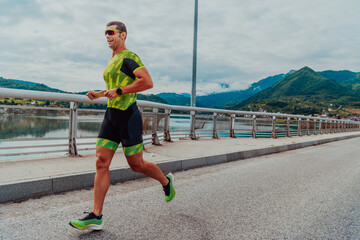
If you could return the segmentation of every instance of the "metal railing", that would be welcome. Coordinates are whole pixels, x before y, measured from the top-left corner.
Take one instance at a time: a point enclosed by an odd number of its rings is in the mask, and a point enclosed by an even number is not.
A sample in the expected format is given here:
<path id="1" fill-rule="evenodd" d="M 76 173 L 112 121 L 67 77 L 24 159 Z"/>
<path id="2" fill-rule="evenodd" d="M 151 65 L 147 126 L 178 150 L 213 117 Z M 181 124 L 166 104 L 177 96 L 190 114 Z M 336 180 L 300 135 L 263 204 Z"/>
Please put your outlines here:
<path id="1" fill-rule="evenodd" d="M 187 138 L 195 140 L 201 138 L 222 138 L 226 137 L 235 138 L 240 137 L 263 138 L 272 138 L 335 133 L 341 132 L 360 131 L 360 122 L 356 121 L 322 118 L 299 115 L 259 112 L 239 111 L 219 109 L 179 106 L 158 103 L 138 100 L 138 105 L 143 118 L 144 133 L 144 142 L 145 146 L 151 144 L 159 145 L 162 141 L 171 141 L 175 139 Z M 15 98 L 54 101 L 58 101 L 70 103 L 69 108 L 51 107 L 18 106 L 14 105 L 0 105 L 3 112 L 0 114 L 7 114 L 9 109 L 29 110 L 68 111 L 69 129 L 67 138 L 27 138 L 9 139 L 3 138 L 0 132 L 0 142 L 14 142 L 14 146 L 0 147 L 0 157 L 7 156 L 59 152 L 66 152 L 71 156 L 78 155 L 79 151 L 90 150 L 94 150 L 95 148 L 89 148 L 79 149 L 78 147 L 84 145 L 95 144 L 95 142 L 91 143 L 76 143 L 80 139 L 96 139 L 96 136 L 88 137 L 77 137 L 78 113 L 90 113 L 102 114 L 106 110 L 87 109 L 79 108 L 79 103 L 102 104 L 106 104 L 107 100 L 105 98 L 93 100 L 89 100 L 86 96 L 82 95 L 58 93 L 35 91 L 0 88 L 0 98 Z M 68 143 L 57 144 L 27 145 L 23 144 L 19 145 L 15 143 L 18 142 L 44 140 L 64 140 Z M 186 127 L 181 129 L 174 129 L 171 125 L 171 118 L 188 119 L 190 124 Z M 41 151 L 21 152 L 17 152 L 16 149 L 31 149 L 34 148 L 41 148 Z M 1 150 L 14 150 L 14 152 L 2 154 Z M 56 147 L 61 147 L 61 149 L 53 150 L 47 150 Z"/>

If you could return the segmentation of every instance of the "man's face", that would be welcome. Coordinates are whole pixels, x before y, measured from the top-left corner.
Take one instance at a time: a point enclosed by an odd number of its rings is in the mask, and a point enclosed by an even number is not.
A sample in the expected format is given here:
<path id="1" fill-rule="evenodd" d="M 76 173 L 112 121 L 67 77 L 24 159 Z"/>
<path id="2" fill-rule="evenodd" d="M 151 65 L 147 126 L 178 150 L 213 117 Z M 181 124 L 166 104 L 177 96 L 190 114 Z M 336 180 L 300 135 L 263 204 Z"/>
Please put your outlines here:
<path id="1" fill-rule="evenodd" d="M 121 33 L 119 32 L 114 32 L 114 34 L 113 35 L 107 34 L 105 33 L 106 38 L 109 46 L 111 49 L 115 49 L 121 44 L 123 44 L 124 39 L 121 38 Z M 117 30 L 116 27 L 116 25 L 106 26 L 106 30 Z"/>

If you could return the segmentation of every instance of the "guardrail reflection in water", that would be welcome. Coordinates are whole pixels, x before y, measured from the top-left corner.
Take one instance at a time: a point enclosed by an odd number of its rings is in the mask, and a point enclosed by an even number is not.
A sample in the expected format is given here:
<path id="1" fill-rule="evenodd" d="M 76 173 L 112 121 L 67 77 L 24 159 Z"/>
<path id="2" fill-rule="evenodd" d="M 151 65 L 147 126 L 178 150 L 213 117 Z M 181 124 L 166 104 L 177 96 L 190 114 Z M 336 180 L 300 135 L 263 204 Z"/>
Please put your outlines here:
<path id="1" fill-rule="evenodd" d="M 247 137 L 258 138 L 272 138 L 343 132 L 360 130 L 360 122 L 354 121 L 312 117 L 299 115 L 268 113 L 192 107 L 170 105 L 138 100 L 138 105 L 143 117 L 144 141 L 145 146 L 152 144 L 158 145 L 164 141 L 171 141 L 175 139 L 188 138 L 195 140 L 201 138 Z M 7 138 L 0 134 L 0 143 L 12 143 L 5 146 L 0 146 L 0 156 L 9 156 L 63 152 L 73 156 L 85 151 L 94 151 L 97 134 L 101 119 L 95 125 L 87 123 L 83 124 L 79 119 L 83 116 L 91 114 L 103 115 L 104 110 L 88 109 L 79 108 L 79 103 L 106 104 L 105 98 L 92 101 L 83 95 L 56 93 L 0 88 L 0 97 L 7 98 L 16 98 L 66 102 L 70 103 L 69 108 L 4 105 L 0 105 L 1 115 L 9 115 L 9 112 L 34 111 L 57 111 L 62 113 L 62 118 L 68 121 L 68 133 L 63 137 L 57 137 Z M 78 136 L 79 127 L 93 130 L 94 136 Z M 34 144 L 34 142 L 47 141 L 52 144 Z M 36 127 L 36 121 L 26 131 Z M 179 118 L 184 122 L 179 124 Z M 83 147 L 89 145 L 93 147 Z"/>

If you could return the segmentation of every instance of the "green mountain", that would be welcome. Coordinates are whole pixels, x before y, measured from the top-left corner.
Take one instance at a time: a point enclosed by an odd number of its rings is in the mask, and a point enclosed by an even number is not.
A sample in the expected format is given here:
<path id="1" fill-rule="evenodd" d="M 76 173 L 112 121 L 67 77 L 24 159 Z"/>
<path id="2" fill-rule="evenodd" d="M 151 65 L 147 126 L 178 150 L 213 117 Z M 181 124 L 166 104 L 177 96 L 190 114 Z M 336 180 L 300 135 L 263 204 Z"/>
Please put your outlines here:
<path id="1" fill-rule="evenodd" d="M 286 76 L 285 74 L 278 74 L 280 75 L 271 76 L 254 83 L 250 85 L 248 89 L 244 90 L 227 92 L 221 93 L 217 93 L 199 97 L 199 101 L 204 105 L 214 107 L 221 107 L 225 105 L 236 104 L 234 103 L 239 103 L 249 98 L 257 93 L 262 91 L 270 87 L 277 82 Z M 289 72 L 289 74 L 293 72 Z"/>
<path id="2" fill-rule="evenodd" d="M 278 112 L 304 114 L 317 114 L 322 113 L 322 110 L 333 106 L 336 108 L 347 107 L 351 107 L 355 108 L 360 107 L 360 96 L 355 93 L 351 88 L 341 85 L 333 79 L 329 79 L 314 71 L 308 67 L 305 67 L 285 77 L 269 88 L 255 95 L 242 103 L 228 106 L 229 108 L 234 109 L 249 110 L 249 108 L 255 111 L 261 108 L 273 112 Z"/>
<path id="3" fill-rule="evenodd" d="M 0 87 L 7 88 L 23 89 L 28 90 L 46 91 L 51 92 L 57 92 L 64 93 L 64 91 L 46 86 L 47 85 L 32 82 L 24 81 L 19 80 L 7 79 L 0 77 Z"/>
<path id="4" fill-rule="evenodd" d="M 360 73 L 357 73 L 346 70 L 340 71 L 332 71 L 331 70 L 327 71 L 319 72 L 319 74 L 327 78 L 335 80 L 335 81 L 341 85 L 352 89 L 356 94 L 360 95 Z"/>
<path id="5" fill-rule="evenodd" d="M 340 84 L 344 84 L 346 85 L 347 83 L 355 78 L 360 76 L 359 73 L 352 72 L 347 70 L 339 71 L 328 70 L 326 71 L 318 72 L 321 76 L 334 80 Z"/>
<path id="6" fill-rule="evenodd" d="M 196 105 L 200 107 L 221 107 L 225 105 L 231 105 L 229 104 L 239 103 L 249 98 L 259 92 L 269 87 L 286 76 L 288 74 L 278 74 L 280 75 L 271 76 L 254 83 L 250 85 L 248 89 L 244 90 L 236 91 L 232 91 L 220 93 L 215 93 L 203 96 L 196 96 Z M 190 106 L 190 95 L 179 94 L 173 93 L 161 93 L 156 95 L 166 100 L 170 104 L 175 105 L 179 105 Z M 288 73 L 289 75 L 292 71 Z"/>
<path id="7" fill-rule="evenodd" d="M 156 95 L 152 94 L 137 94 L 137 98 L 138 100 L 142 100 L 156 102 L 166 104 L 168 104 L 168 102 L 162 98 Z"/>
<path id="8" fill-rule="evenodd" d="M 171 105 L 190 106 L 191 100 L 191 96 L 190 94 L 186 94 L 168 93 L 162 93 L 155 95 L 163 99 Z M 209 107 L 209 105 L 208 105 L 201 100 L 201 97 L 197 96 L 196 101 L 196 106 L 199 107 Z"/>
<path id="9" fill-rule="evenodd" d="M 21 80 L 9 79 L 7 79 L 13 81 L 27 85 L 32 86 L 39 84 L 38 83 L 26 81 Z"/>
<path id="10" fill-rule="evenodd" d="M 303 95 L 311 97 L 313 95 L 324 95 L 325 97 L 332 96 L 340 96 L 348 94 L 347 89 L 336 82 L 336 81 L 323 77 L 308 67 L 305 67 L 276 83 L 271 87 L 265 90 L 252 98 L 253 100 L 260 99 L 277 98 L 281 98 L 291 96 L 303 96 Z"/>
<path id="11" fill-rule="evenodd" d="M 283 78 L 298 71 L 293 70 L 292 69 L 289 73 L 285 74 L 280 74 L 273 76 L 268 77 L 252 84 L 245 90 L 224 92 L 222 93 L 216 93 L 208 95 L 202 96 L 197 96 L 197 106 L 213 107 L 217 107 L 224 108 L 231 106 L 231 107 L 240 105 L 240 103 L 248 99 L 258 93 L 272 86 Z M 319 72 L 317 73 L 326 78 L 331 79 L 335 81 L 341 85 L 347 88 L 351 88 L 355 94 L 360 94 L 360 73 L 356 73 L 349 71 L 332 71 L 327 71 Z M 156 95 L 166 100 L 169 104 L 178 105 L 190 105 L 190 95 L 179 94 L 173 93 L 162 93 Z M 303 91 L 313 94 L 313 91 L 317 88 L 313 88 L 313 86 L 309 86 L 309 90 L 303 89 Z M 321 87 L 321 80 L 317 87 L 323 90 Z"/>
<path id="12" fill-rule="evenodd" d="M 180 94 L 172 93 L 161 93 L 155 95 L 163 99 L 170 104 L 173 105 L 189 106 L 190 104 L 190 97 L 185 96 Z"/>

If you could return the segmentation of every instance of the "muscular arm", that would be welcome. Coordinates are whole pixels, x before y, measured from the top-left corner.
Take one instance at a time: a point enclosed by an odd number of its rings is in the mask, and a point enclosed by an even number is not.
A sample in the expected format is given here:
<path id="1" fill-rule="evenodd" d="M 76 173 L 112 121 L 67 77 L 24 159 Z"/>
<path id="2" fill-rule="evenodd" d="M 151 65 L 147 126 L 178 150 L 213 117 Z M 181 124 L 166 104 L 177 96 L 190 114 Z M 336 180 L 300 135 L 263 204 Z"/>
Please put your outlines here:
<path id="1" fill-rule="evenodd" d="M 144 91 L 153 87 L 153 82 L 151 77 L 149 73 L 146 68 L 141 68 L 134 73 L 135 75 L 138 79 L 134 82 L 132 84 L 122 87 L 121 88 L 123 94 L 130 93 L 135 93 Z M 117 97 L 119 95 L 116 93 L 116 89 L 117 88 L 106 91 L 103 95 L 107 97 L 110 99 Z"/>

